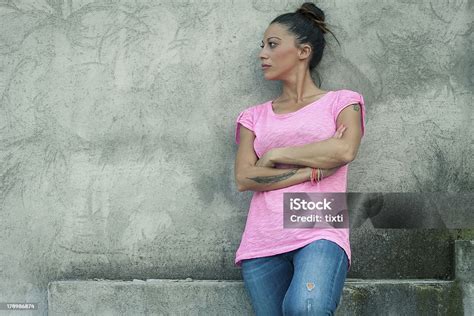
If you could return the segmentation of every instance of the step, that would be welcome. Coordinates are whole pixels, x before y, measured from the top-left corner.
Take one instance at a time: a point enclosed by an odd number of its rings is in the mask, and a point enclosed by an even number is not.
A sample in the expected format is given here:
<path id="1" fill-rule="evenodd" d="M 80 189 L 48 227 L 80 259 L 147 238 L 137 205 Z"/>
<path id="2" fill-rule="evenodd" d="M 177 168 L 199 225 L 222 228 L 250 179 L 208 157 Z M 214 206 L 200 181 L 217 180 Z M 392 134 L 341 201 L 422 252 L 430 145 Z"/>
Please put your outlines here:
<path id="1" fill-rule="evenodd" d="M 455 279 L 460 282 L 463 295 L 463 309 L 466 315 L 474 315 L 474 240 L 455 240 L 455 254 L 454 258 L 455 266 Z"/>
<path id="2" fill-rule="evenodd" d="M 149 279 L 145 280 L 121 281 L 114 280 L 60 281 L 50 282 L 48 289 L 48 315 L 215 315 L 253 315 L 249 299 L 242 281 L 216 280 L 195 280 Z M 343 295 L 336 315 L 463 315 L 461 289 L 458 281 L 452 281 L 429 279 L 389 280 L 346 279 Z"/>
<path id="3" fill-rule="evenodd" d="M 159 279 L 184 279 L 188 277 L 195 279 L 241 280 L 240 271 L 234 265 L 235 253 L 237 249 L 241 232 L 235 233 L 235 228 L 229 226 L 214 230 L 204 229 L 199 234 L 187 233 L 168 235 L 158 238 L 151 243 L 141 245 L 131 253 L 106 248 L 97 249 L 97 253 L 77 253 L 61 248 L 56 255 L 60 258 L 71 258 L 61 263 L 61 279 L 92 279 L 97 277 L 114 280 L 125 280 L 154 278 Z M 372 279 L 434 279 L 447 280 L 454 279 L 454 241 L 459 238 L 460 230 L 368 229 L 359 228 L 351 232 L 352 265 L 348 275 L 349 278 Z M 474 228 L 471 234 L 474 239 Z"/>

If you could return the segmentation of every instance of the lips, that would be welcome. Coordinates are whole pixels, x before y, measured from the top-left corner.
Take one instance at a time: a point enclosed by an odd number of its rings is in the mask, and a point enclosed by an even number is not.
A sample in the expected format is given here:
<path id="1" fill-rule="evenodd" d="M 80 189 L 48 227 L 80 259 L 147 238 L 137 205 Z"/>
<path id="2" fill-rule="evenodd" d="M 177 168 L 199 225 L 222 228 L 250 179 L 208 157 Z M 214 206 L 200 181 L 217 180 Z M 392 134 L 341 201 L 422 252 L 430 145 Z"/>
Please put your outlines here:
<path id="1" fill-rule="evenodd" d="M 265 69 L 271 67 L 271 66 L 266 64 L 262 64 L 261 68 L 262 66 L 262 69 Z"/>

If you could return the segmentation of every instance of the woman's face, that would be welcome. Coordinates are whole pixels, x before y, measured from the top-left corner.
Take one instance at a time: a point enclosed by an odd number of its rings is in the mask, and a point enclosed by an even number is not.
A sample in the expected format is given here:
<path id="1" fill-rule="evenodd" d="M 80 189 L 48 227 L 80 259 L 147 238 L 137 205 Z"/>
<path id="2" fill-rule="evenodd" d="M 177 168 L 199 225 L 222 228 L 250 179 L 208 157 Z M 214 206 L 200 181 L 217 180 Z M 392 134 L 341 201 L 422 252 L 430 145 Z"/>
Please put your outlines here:
<path id="1" fill-rule="evenodd" d="M 295 39 L 294 35 L 290 34 L 284 26 L 278 23 L 271 23 L 265 31 L 261 46 L 262 48 L 259 55 L 262 64 L 270 65 L 270 67 L 263 67 L 261 68 L 264 74 L 264 77 L 269 80 L 280 80 L 285 78 L 292 74 L 295 70 L 295 66 L 301 63 L 301 58 L 307 55 L 309 49 L 305 49 L 305 52 L 295 46 Z"/>

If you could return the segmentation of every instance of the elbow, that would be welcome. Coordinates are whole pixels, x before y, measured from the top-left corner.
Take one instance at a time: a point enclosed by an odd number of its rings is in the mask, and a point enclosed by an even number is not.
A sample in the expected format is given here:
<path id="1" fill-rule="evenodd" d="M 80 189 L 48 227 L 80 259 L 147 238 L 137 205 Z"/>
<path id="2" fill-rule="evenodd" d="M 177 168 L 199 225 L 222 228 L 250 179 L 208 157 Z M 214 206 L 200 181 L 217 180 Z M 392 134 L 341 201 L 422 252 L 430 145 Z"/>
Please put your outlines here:
<path id="1" fill-rule="evenodd" d="M 346 149 L 343 154 L 342 157 L 344 163 L 347 164 L 351 162 L 355 159 L 357 155 L 357 151 L 350 147 Z"/>
<path id="2" fill-rule="evenodd" d="M 237 189 L 239 192 L 243 192 L 247 190 L 247 189 L 242 183 L 242 178 L 238 175 L 236 178 L 236 183 Z"/>

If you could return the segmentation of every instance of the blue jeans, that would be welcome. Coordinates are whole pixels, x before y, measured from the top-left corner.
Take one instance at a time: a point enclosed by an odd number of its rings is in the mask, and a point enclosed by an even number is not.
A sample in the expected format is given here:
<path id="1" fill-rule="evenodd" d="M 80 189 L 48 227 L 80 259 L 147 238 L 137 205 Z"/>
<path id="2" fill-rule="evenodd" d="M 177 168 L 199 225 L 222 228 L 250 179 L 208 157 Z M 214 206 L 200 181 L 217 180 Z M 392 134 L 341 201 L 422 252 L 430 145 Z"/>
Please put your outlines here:
<path id="1" fill-rule="evenodd" d="M 289 252 L 271 256 L 242 260 L 242 275 L 245 287 L 251 299 L 252 305 L 257 316 L 296 315 L 333 315 L 339 303 L 348 270 L 348 259 L 343 249 L 334 242 L 325 239 L 321 239 L 312 242 L 303 247 Z"/>

